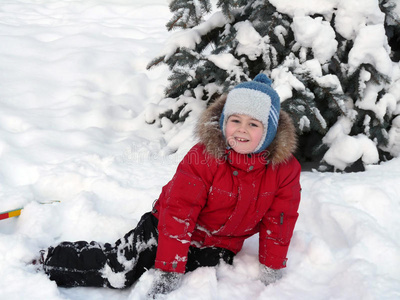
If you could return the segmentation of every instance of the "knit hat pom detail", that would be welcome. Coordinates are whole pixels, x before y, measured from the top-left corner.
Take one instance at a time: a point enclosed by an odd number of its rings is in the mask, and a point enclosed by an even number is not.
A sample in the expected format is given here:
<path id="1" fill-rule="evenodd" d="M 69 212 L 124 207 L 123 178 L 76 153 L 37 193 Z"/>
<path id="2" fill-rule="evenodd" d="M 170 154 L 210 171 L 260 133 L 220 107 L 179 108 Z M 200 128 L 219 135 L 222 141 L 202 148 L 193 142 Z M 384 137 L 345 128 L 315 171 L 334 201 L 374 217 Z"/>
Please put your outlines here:
<path id="1" fill-rule="evenodd" d="M 270 86 L 272 85 L 272 81 L 264 74 L 259 74 L 252 80 L 254 81 L 262 83 L 267 85 Z"/>

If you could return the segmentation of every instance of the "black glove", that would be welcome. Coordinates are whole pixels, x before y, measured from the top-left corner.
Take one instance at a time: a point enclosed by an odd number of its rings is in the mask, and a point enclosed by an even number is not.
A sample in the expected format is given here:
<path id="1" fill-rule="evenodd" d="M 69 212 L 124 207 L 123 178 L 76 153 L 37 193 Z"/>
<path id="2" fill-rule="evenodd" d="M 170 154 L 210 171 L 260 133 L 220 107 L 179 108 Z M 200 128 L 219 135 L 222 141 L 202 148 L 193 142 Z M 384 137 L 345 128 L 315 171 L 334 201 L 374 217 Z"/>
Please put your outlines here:
<path id="1" fill-rule="evenodd" d="M 281 279 L 282 275 L 282 274 L 280 269 L 276 270 L 265 266 L 263 266 L 261 272 L 260 279 L 266 286 L 277 281 L 277 280 Z"/>
<path id="2" fill-rule="evenodd" d="M 155 299 L 157 295 L 163 294 L 167 294 L 174 290 L 178 288 L 181 282 L 183 275 L 182 273 L 170 272 L 163 271 L 157 269 L 155 272 L 155 276 L 151 287 L 148 293 L 149 300 L 150 299 Z"/>

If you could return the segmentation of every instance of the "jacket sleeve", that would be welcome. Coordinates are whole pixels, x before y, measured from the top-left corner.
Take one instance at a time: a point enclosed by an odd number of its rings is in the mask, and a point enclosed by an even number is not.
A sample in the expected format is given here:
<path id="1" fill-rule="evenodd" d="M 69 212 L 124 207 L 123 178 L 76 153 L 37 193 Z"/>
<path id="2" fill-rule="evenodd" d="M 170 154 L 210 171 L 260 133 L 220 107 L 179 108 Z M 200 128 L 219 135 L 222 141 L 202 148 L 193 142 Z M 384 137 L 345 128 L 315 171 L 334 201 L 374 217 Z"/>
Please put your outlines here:
<path id="1" fill-rule="evenodd" d="M 162 192 L 158 201 L 158 214 L 159 222 L 158 227 L 159 233 L 157 255 L 156 254 L 155 268 L 165 271 L 183 273 L 185 272 L 188 250 L 190 245 L 192 233 L 194 230 L 198 216 L 201 210 L 205 205 L 211 180 L 211 174 L 205 154 L 203 154 L 203 147 L 196 145 L 191 149 L 178 166 L 176 173 L 170 182 L 164 187 Z"/>
<path id="2" fill-rule="evenodd" d="M 276 171 L 277 187 L 273 203 L 262 220 L 260 227 L 259 256 L 260 263 L 270 268 L 279 269 L 286 267 L 288 249 L 298 215 L 298 209 L 300 201 L 300 194 L 301 190 L 300 183 L 300 177 L 301 167 L 297 160 L 293 157 L 291 160 L 284 164 L 280 165 Z"/>

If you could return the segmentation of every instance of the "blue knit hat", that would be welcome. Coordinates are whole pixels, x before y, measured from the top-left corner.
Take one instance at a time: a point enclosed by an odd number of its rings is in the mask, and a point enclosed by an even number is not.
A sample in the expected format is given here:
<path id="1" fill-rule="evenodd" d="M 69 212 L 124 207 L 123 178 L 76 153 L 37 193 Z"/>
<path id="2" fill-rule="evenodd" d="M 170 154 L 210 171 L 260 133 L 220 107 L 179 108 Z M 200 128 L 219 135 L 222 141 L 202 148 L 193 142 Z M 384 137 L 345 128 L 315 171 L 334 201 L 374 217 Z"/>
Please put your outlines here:
<path id="1" fill-rule="evenodd" d="M 226 124 L 229 117 L 234 114 L 245 114 L 261 122 L 264 127 L 264 134 L 259 144 L 254 151 L 254 153 L 258 153 L 264 150 L 270 145 L 276 134 L 278 125 L 280 110 L 280 100 L 278 95 L 274 89 L 271 86 L 272 81 L 264 74 L 258 74 L 252 81 L 240 83 L 229 92 L 223 110 L 220 120 L 220 127 L 225 137 Z"/>

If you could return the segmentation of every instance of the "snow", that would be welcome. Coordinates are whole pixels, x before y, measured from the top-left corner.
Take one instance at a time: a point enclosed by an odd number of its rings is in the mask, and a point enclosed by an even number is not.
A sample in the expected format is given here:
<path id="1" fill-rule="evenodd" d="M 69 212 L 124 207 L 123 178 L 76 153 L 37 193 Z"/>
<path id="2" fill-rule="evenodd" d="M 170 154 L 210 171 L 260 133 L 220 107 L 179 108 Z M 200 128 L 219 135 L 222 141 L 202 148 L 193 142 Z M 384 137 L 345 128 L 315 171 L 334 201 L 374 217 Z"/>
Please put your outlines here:
<path id="1" fill-rule="evenodd" d="M 366 135 L 360 134 L 356 136 L 349 136 L 348 134 L 351 129 L 351 123 L 349 119 L 341 117 L 336 124 L 332 126 L 324 137 L 323 142 L 330 146 L 323 159 L 330 164 L 342 170 L 351 162 L 357 161 L 360 157 L 365 164 L 376 164 L 379 160 L 379 155 L 373 140 L 368 139 Z"/>
<path id="2" fill-rule="evenodd" d="M 396 108 L 397 104 L 396 99 L 394 95 L 390 93 L 384 95 L 377 102 L 378 94 L 382 90 L 382 86 L 374 84 L 369 84 L 365 89 L 362 101 L 358 100 L 355 104 L 360 108 L 373 111 L 377 117 L 383 122 L 384 117 L 387 113 L 392 115 Z"/>
<path id="3" fill-rule="evenodd" d="M 379 24 L 377 25 L 372 25 L 364 27 L 360 30 L 354 42 L 354 45 L 349 54 L 350 73 L 352 73 L 363 63 L 368 63 L 372 65 L 381 73 L 388 76 L 391 76 L 392 67 L 392 63 L 388 55 L 390 53 L 390 49 L 388 49 L 388 44 L 383 24 Z"/>
<path id="4" fill-rule="evenodd" d="M 228 53 L 223 53 L 225 54 L 213 55 L 209 55 L 209 60 L 215 64 L 218 67 L 225 70 L 229 71 L 234 69 L 239 63 L 239 62 L 232 54 Z"/>
<path id="5" fill-rule="evenodd" d="M 293 17 L 296 16 L 300 16 L 316 14 L 326 15 L 330 15 L 332 11 L 340 0 L 333 1 L 331 0 L 299 0 L 294 3 L 290 0 L 270 0 L 269 2 L 276 7 L 279 11 L 289 15 Z"/>
<path id="6" fill-rule="evenodd" d="M 333 29 L 327 21 L 323 21 L 321 17 L 315 18 L 315 19 L 308 16 L 302 17 L 295 17 L 291 26 L 294 33 L 296 39 L 301 46 L 311 48 L 315 56 L 322 65 L 329 60 L 335 53 L 337 49 L 338 43 L 335 39 L 335 33 Z"/>
<path id="7" fill-rule="evenodd" d="M 169 38 L 165 45 L 160 52 L 163 55 L 165 55 L 165 60 L 169 59 L 171 55 L 173 55 L 178 47 L 186 48 L 190 49 L 194 49 L 196 45 L 201 41 L 201 36 L 213 29 L 224 26 L 228 21 L 222 13 L 223 12 L 217 12 L 211 16 L 208 20 L 198 25 L 193 28 L 176 32 Z"/>
<path id="8" fill-rule="evenodd" d="M 342 137 L 335 139 L 328 150 L 324 156 L 324 160 L 328 163 L 337 167 L 342 170 L 346 168 L 350 163 L 356 161 L 361 158 L 364 164 L 371 164 L 378 163 L 379 159 L 379 155 L 374 142 L 369 139 L 364 135 L 351 136 L 347 135 L 343 135 Z"/>
<path id="9" fill-rule="evenodd" d="M 164 65 L 147 72 L 145 68 L 149 61 L 161 54 L 169 34 L 164 27 L 171 16 L 166 0 L 115 0 L 60 1 L 52 0 L 15 0 L 0 3 L 0 156 L 0 212 L 24 206 L 21 216 L 0 221 L 0 287 L 2 299 L 144 299 L 154 277 L 154 270 L 147 271 L 134 287 L 123 290 L 113 290 L 105 288 L 59 288 L 30 263 L 39 250 L 66 240 L 94 240 L 100 242 L 113 242 L 135 226 L 142 214 L 150 210 L 162 187 L 171 178 L 180 159 L 195 142 L 192 133 L 199 107 L 194 107 L 187 123 L 181 127 L 175 126 L 164 135 L 157 126 L 145 123 L 155 118 L 154 106 L 162 97 L 169 73 Z M 289 260 L 282 279 L 266 288 L 259 280 L 258 237 L 249 238 L 231 266 L 224 264 L 215 268 L 201 268 L 184 276 L 182 286 L 164 299 L 400 299 L 400 159 L 396 158 L 380 165 L 370 165 L 365 172 L 345 174 L 304 171 L 301 178 L 302 190 L 300 213 L 288 255 Z M 345 10 L 361 1 L 299 1 L 273 0 L 294 13 L 304 3 L 307 10 L 329 15 L 334 3 L 341 3 L 341 26 L 349 36 L 365 28 L 365 13 L 374 1 L 362 1 L 363 10 L 358 14 Z M 374 154 L 364 138 L 355 138 L 351 141 L 344 139 L 333 158 L 338 159 L 341 151 L 354 151 L 354 155 L 370 161 L 374 161 Z M 333 143 L 345 137 L 348 125 L 340 123 L 327 137 Z M 292 79 L 285 88 L 284 73 L 277 72 L 275 84 L 288 94 L 292 87 L 302 88 Z M 393 111 L 394 99 L 399 103 L 398 87 L 393 86 L 392 99 L 386 99 L 385 108 Z M 397 117 L 391 135 L 399 135 L 400 122 Z M 222 26 L 221 17 L 204 26 Z M 377 11 L 370 23 L 380 19 Z M 398 152 L 399 145 L 393 144 L 390 149 Z M 371 49 L 371 59 L 380 54 Z"/>
<path id="10" fill-rule="evenodd" d="M 237 35 L 238 45 L 236 51 L 238 56 L 244 55 L 248 56 L 250 60 L 255 60 L 261 55 L 262 49 L 260 45 L 262 38 L 259 33 L 255 30 L 250 21 L 246 20 L 247 21 L 239 22 L 234 26 L 237 31 Z"/>
<path id="11" fill-rule="evenodd" d="M 379 0 L 339 0 L 338 2 L 337 17 L 335 21 L 338 31 L 341 35 L 347 39 L 354 39 L 358 34 L 359 30 L 364 28 L 366 26 L 378 24 L 383 24 L 385 15 L 378 8 L 377 10 Z"/>
<path id="12" fill-rule="evenodd" d="M 304 91 L 305 87 L 303 83 L 295 77 L 289 69 L 292 65 L 299 67 L 298 61 L 295 60 L 291 54 L 286 60 L 283 65 L 276 68 L 271 72 L 271 78 L 273 81 L 273 88 L 276 90 L 280 97 L 281 102 L 285 101 L 285 100 L 290 98 L 293 94 L 292 90 L 294 89 L 298 91 Z M 312 69 L 315 71 L 315 68 Z"/>
<path id="13" fill-rule="evenodd" d="M 357 35 L 359 30 L 365 26 L 383 23 L 384 19 L 384 14 L 378 9 L 378 0 L 300 0 L 296 1 L 286 0 L 270 0 L 270 3 L 276 7 L 278 11 L 285 13 L 293 17 L 302 17 L 317 14 L 325 16 L 329 21 L 334 11 L 336 16 L 335 21 L 335 26 L 338 32 L 346 39 L 354 39 Z"/>
<path id="14" fill-rule="evenodd" d="M 362 97 L 353 104 L 357 107 L 374 113 L 377 119 L 384 123 L 384 115 L 392 116 L 398 114 L 400 107 L 400 84 L 399 75 L 400 65 L 390 59 L 390 50 L 384 28 L 384 14 L 380 11 L 378 0 L 297 1 L 279 0 L 270 1 L 279 11 L 294 17 L 291 25 L 296 41 L 292 51 L 299 51 L 299 58 L 288 55 L 285 62 L 273 70 L 271 76 L 274 81 L 274 86 L 283 101 L 293 96 L 293 90 L 304 91 L 305 87 L 295 79 L 294 73 L 302 74 L 307 73 L 318 83 L 340 94 L 343 92 L 340 86 L 338 78 L 334 75 L 322 75 L 322 69 L 327 70 L 327 63 L 338 50 L 337 33 L 354 43 L 348 55 L 348 65 L 342 64 L 343 71 L 353 74 L 363 64 L 371 65 L 377 70 L 379 74 L 372 74 L 366 70 L 361 70 L 359 85 L 359 92 Z M 366 129 L 362 136 L 355 137 L 350 135 L 350 130 L 346 130 L 343 135 L 336 135 L 337 129 L 342 124 L 335 124 L 324 139 L 324 143 L 330 147 L 323 159 L 337 169 L 342 170 L 360 158 L 365 163 L 376 163 L 379 159 L 377 151 L 377 142 L 367 142 L 365 138 L 370 138 L 371 134 L 367 129 L 372 128 L 371 120 L 365 120 L 364 124 Z M 388 145 L 384 147 L 392 156 L 399 156 L 399 128 L 395 124 L 385 134 L 388 139 Z M 354 121 L 355 111 L 352 104 L 347 104 L 343 102 L 339 104 L 343 112 Z M 392 80 L 387 83 L 376 84 L 372 78 L 377 75 Z M 303 129 L 308 129 L 309 120 L 301 118 L 298 125 Z M 313 53 L 314 59 L 308 60 L 309 50 Z M 339 139 L 334 141 L 333 136 Z M 334 13 L 335 19 L 331 19 Z M 382 92 L 386 93 L 381 97 Z"/>
<path id="15" fill-rule="evenodd" d="M 399 140 L 400 142 L 400 116 L 397 116 L 393 121 L 393 125 L 391 129 L 390 129 L 388 133 L 390 137 L 390 140 L 394 141 L 398 141 L 397 142 L 398 143 L 393 142 L 388 144 L 387 149 L 390 154 L 394 156 L 398 155 L 400 152 L 400 143 L 398 142 Z"/>

